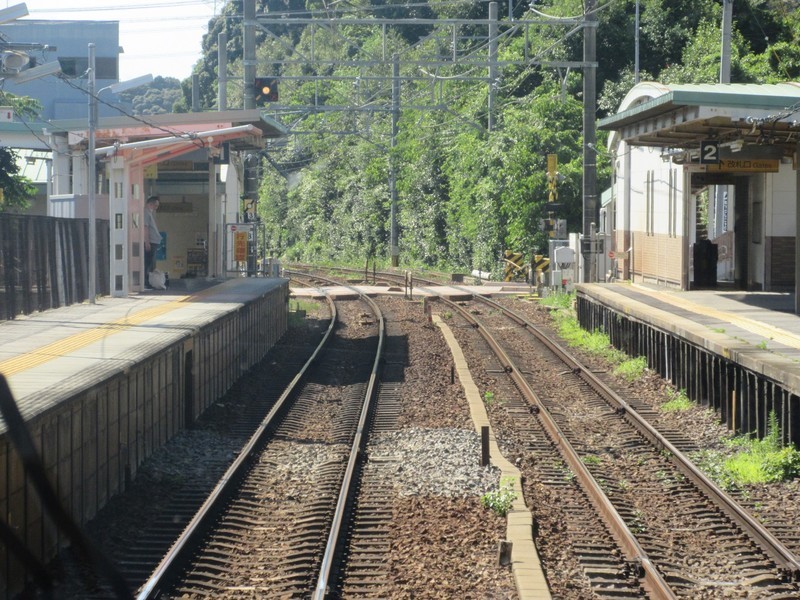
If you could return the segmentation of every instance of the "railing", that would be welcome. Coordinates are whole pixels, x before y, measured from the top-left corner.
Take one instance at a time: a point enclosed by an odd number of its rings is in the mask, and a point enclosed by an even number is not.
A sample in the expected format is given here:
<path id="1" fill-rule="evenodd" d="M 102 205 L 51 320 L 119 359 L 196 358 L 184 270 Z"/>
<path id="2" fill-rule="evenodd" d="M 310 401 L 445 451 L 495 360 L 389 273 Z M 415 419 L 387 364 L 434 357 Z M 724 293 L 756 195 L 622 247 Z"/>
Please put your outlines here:
<path id="1" fill-rule="evenodd" d="M 82 302 L 88 299 L 88 220 L 9 214 L 0 214 L 0 319 L 9 320 L 21 315 Z M 109 275 L 109 221 L 97 220 L 97 279 L 95 288 L 98 295 L 110 294 Z"/>

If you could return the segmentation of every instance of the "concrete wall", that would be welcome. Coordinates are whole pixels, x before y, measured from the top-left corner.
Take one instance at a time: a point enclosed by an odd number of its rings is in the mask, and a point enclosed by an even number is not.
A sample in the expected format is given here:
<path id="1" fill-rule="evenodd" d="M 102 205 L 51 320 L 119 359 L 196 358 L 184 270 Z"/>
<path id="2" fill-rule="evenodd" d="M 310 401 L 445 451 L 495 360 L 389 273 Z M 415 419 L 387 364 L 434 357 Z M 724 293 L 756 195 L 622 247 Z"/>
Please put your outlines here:
<path id="1" fill-rule="evenodd" d="M 122 491 L 146 458 L 199 416 L 253 365 L 263 358 L 287 330 L 288 286 L 288 281 L 263 296 L 148 356 L 145 351 L 133 367 L 76 395 L 54 404 L 53 408 L 30 421 L 29 428 L 42 456 L 50 480 L 64 506 L 79 524 L 83 524 L 95 516 L 112 496 Z M 7 437 L 0 437 L 0 508 L 10 527 L 25 540 L 27 547 L 42 561 L 51 560 L 67 540 L 44 513 L 35 490 L 27 483 L 21 461 Z M 0 597 L 9 598 L 20 591 L 27 576 L 21 564 L 0 543 Z M 188 385 L 187 372 L 192 374 Z"/>
<path id="2" fill-rule="evenodd" d="M 624 171 L 625 161 L 617 161 L 618 171 L 614 191 L 616 207 L 614 214 L 615 243 L 619 249 L 626 249 L 625 224 L 629 223 L 631 253 L 628 259 L 631 277 L 634 281 L 662 283 L 680 287 L 683 274 L 688 235 L 686 229 L 687 209 L 684 205 L 684 175 L 682 166 L 662 160 L 660 150 L 630 146 L 622 143 L 618 154 L 630 153 L 630 173 Z M 617 260 L 618 277 L 622 276 L 623 260 Z"/>

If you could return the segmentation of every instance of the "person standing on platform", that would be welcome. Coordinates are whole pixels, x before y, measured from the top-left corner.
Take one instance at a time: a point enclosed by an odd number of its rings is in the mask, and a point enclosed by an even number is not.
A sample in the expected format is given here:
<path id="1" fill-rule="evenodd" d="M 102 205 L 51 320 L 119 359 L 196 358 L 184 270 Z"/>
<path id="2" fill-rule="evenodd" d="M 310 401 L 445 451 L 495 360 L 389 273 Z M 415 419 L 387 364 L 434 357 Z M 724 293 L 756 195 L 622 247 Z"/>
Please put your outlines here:
<path id="1" fill-rule="evenodd" d="M 162 238 L 155 218 L 155 214 L 158 209 L 160 202 L 158 196 L 151 196 L 146 199 L 145 214 L 145 234 L 144 238 L 145 252 L 145 289 L 153 289 L 149 280 L 149 275 L 156 269 L 156 254 L 162 242 Z"/>

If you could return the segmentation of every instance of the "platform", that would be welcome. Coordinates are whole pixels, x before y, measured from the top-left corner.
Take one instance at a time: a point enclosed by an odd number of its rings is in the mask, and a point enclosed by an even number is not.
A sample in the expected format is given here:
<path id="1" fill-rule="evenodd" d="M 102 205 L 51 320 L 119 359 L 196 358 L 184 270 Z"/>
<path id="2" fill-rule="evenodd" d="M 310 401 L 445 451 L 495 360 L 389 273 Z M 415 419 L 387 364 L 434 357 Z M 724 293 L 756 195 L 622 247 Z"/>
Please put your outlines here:
<path id="1" fill-rule="evenodd" d="M 9 387 L 59 501 L 77 525 L 85 523 L 132 479 L 143 462 L 181 430 L 191 425 L 249 369 L 261 360 L 287 330 L 289 281 L 278 278 L 237 278 L 207 286 L 194 282 L 190 288 L 148 292 L 123 298 L 103 297 L 94 304 L 73 305 L 0 323 L 0 371 L 9 382 Z M 0 420 L 0 505 L 8 528 L 38 561 L 45 563 L 54 557 L 65 540 L 64 532 L 45 511 L 29 480 L 5 420 Z M 11 597 L 23 588 L 27 574 L 17 555 L 0 551 L 0 597 Z"/>
<path id="2" fill-rule="evenodd" d="M 193 286 L 194 291 L 189 293 L 186 288 L 147 292 L 122 298 L 102 297 L 94 304 L 85 303 L 56 309 L 0 323 L 0 371 L 6 378 L 23 415 L 26 420 L 47 409 L 55 402 L 128 368 L 138 359 L 167 346 L 274 289 L 286 280 L 265 278 L 248 278 L 222 281 L 203 282 Z M 5 428 L 0 419 L 0 432 Z"/>
<path id="3" fill-rule="evenodd" d="M 735 431 L 765 433 L 770 413 L 776 413 L 784 438 L 797 444 L 800 440 L 800 316 L 794 314 L 794 294 L 716 290 L 679 291 L 626 283 L 613 284 L 579 284 L 576 288 L 579 321 L 585 329 L 606 331 L 615 346 L 634 356 L 646 356 L 650 367 L 688 394 L 695 401 L 720 411 L 721 418 Z"/>

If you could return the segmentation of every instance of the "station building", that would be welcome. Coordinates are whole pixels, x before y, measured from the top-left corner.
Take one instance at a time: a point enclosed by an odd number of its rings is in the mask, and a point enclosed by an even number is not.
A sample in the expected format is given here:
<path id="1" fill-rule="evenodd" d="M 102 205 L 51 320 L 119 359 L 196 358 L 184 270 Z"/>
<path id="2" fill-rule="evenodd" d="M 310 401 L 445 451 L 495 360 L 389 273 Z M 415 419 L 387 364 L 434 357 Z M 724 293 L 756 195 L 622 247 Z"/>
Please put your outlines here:
<path id="1" fill-rule="evenodd" d="M 90 218 L 88 199 L 93 190 L 95 218 L 110 221 L 110 267 L 98 266 L 98 277 L 107 278 L 111 286 L 96 286 L 120 297 L 145 287 L 143 239 L 144 205 L 147 196 L 158 195 L 161 201 L 157 221 L 165 241 L 157 258 L 157 268 L 168 273 L 171 281 L 186 278 L 216 278 L 243 271 L 252 273 L 263 263 L 255 252 L 259 226 L 255 220 L 260 165 L 269 140 L 286 135 L 285 127 L 255 110 L 232 110 L 137 116 L 108 88 L 119 81 L 119 24 L 115 21 L 62 21 L 20 20 L 0 25 L 0 38 L 5 48 L 30 58 L 28 68 L 58 61 L 61 74 L 7 86 L 13 94 L 39 99 L 43 109 L 38 122 L 29 122 L 18 115 L 0 122 L 0 144 L 19 151 L 21 172 L 36 182 L 38 192 L 27 214 L 72 218 Z M 97 124 L 90 129 L 87 75 L 89 42 L 95 44 L 95 77 Z M 88 151 L 90 137 L 94 140 L 96 181 L 90 182 Z M 242 261 L 242 236 L 246 237 Z"/>
<path id="2" fill-rule="evenodd" d="M 600 121 L 598 129 L 611 131 L 607 150 L 613 163 L 613 186 L 603 210 L 611 238 L 609 278 L 656 284 L 684 290 L 723 285 L 740 290 L 788 292 L 796 290 L 799 247 L 796 243 L 799 199 L 798 151 L 800 140 L 800 83 L 668 85 L 645 81 L 633 87 L 622 102 L 618 113 Z"/>

